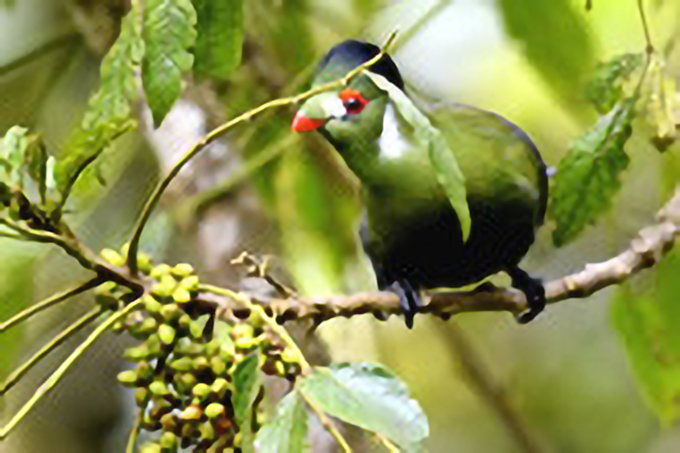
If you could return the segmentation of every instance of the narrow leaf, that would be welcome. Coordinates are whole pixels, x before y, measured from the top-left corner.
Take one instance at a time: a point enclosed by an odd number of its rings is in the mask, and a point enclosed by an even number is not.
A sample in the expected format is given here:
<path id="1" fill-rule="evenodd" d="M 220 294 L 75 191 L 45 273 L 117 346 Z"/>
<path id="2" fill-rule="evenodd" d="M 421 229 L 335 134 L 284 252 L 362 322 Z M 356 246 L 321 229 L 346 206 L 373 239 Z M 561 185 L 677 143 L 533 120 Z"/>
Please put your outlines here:
<path id="1" fill-rule="evenodd" d="M 379 364 L 334 364 L 327 368 L 315 368 L 313 373 L 298 383 L 297 388 L 309 401 L 327 413 L 344 421 L 384 436 L 408 451 L 415 449 L 429 434 L 429 430 L 427 418 L 417 402 L 410 397 L 408 389 L 390 370 Z"/>
<path id="2" fill-rule="evenodd" d="M 244 31 L 243 0 L 192 0 L 197 14 L 197 26 L 198 34 L 196 40 L 194 71 L 197 75 L 213 77 L 217 79 L 226 80 L 238 66 L 241 61 Z"/>
<path id="3" fill-rule="evenodd" d="M 258 452 L 263 453 L 295 453 L 304 452 L 309 450 L 306 440 L 308 425 L 308 416 L 300 396 L 295 390 L 281 400 L 278 405 L 276 415 L 265 424 L 257 435 Z"/>
<path id="4" fill-rule="evenodd" d="M 375 84 L 379 88 L 387 93 L 401 115 L 415 130 L 415 139 L 420 142 L 424 149 L 429 149 L 429 156 L 438 179 L 458 217 L 461 226 L 464 242 L 468 239 L 471 227 L 471 219 L 466 197 L 465 179 L 454 153 L 448 146 L 440 131 L 433 126 L 428 119 L 412 102 L 405 93 L 382 76 L 366 70 L 365 73 Z"/>
<path id="5" fill-rule="evenodd" d="M 612 321 L 615 328 L 619 331 L 626 348 L 629 364 L 647 402 L 664 424 L 669 426 L 680 418 L 680 306 L 677 302 L 677 295 L 680 291 L 677 277 L 680 273 L 680 255 L 676 251 L 666 257 L 656 269 L 656 282 L 651 292 L 641 295 L 634 295 L 629 287 L 622 287 L 614 299 L 612 307 Z"/>
<path id="6" fill-rule="evenodd" d="M 142 63 L 142 79 L 147 101 L 151 109 L 155 125 L 158 127 L 182 92 L 182 74 L 190 70 L 193 63 L 193 56 L 188 50 L 195 45 L 196 35 L 196 13 L 190 0 L 150 0 L 145 2 L 143 35 L 145 46 L 145 51 Z"/>
<path id="7" fill-rule="evenodd" d="M 607 62 L 598 64 L 595 69 L 595 74 L 587 89 L 587 97 L 594 105 L 596 109 L 600 114 L 604 114 L 612 110 L 624 97 L 624 93 L 623 86 L 633 72 L 643 64 L 643 54 L 623 54 Z"/>
<path id="8" fill-rule="evenodd" d="M 557 226 L 553 233 L 553 242 L 559 247 L 572 240 L 588 225 L 594 223 L 598 215 L 610 208 L 612 199 L 621 187 L 619 176 L 628 167 L 629 159 L 624 147 L 632 132 L 631 122 L 635 114 L 635 99 L 627 98 L 608 115 L 600 118 L 595 127 L 575 141 L 559 164 L 549 205 Z"/>

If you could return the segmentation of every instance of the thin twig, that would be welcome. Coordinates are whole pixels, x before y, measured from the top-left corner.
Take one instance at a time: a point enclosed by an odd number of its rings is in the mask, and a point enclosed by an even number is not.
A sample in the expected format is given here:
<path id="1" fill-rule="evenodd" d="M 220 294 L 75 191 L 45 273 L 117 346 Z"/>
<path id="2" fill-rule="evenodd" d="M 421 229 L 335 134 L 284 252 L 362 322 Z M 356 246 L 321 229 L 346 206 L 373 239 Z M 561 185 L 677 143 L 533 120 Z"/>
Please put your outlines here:
<path id="1" fill-rule="evenodd" d="M 300 366 L 302 376 L 310 375 L 312 368 L 297 345 L 285 328 L 278 324 L 274 318 L 266 313 L 263 307 L 254 304 L 249 298 L 230 290 L 211 285 L 204 285 L 199 286 L 199 292 L 209 293 L 224 296 L 243 305 L 247 309 L 256 311 L 257 313 L 265 322 L 283 341 L 289 347 Z"/>
<path id="2" fill-rule="evenodd" d="M 377 438 L 385 447 L 390 453 L 400 453 L 400 451 L 398 447 L 392 442 L 384 436 L 380 434 L 376 433 L 375 434 Z"/>
<path id="3" fill-rule="evenodd" d="M 125 318 L 129 313 L 143 306 L 142 301 L 136 301 L 131 303 L 124 308 L 109 317 L 92 332 L 85 341 L 78 346 L 71 354 L 49 377 L 43 384 L 38 387 L 31 397 L 11 419 L 8 424 L 0 429 L 0 440 L 5 439 L 12 429 L 16 427 L 31 410 L 43 396 L 53 389 L 70 368 L 99 338 L 104 333 L 118 321 Z"/>
<path id="4" fill-rule="evenodd" d="M 464 333 L 456 323 L 440 324 L 441 330 L 450 341 L 456 352 L 457 358 L 460 363 L 464 376 L 468 382 L 474 389 L 489 405 L 493 409 L 523 450 L 528 453 L 537 453 L 543 451 L 540 444 L 515 408 L 511 405 L 503 388 L 493 377 Z"/>
<path id="5" fill-rule="evenodd" d="M 137 414 L 132 428 L 130 434 L 126 448 L 126 453 L 134 453 L 136 447 L 141 426 L 141 422 L 143 413 L 143 409 L 140 409 Z"/>
<path id="6" fill-rule="evenodd" d="M 83 328 L 87 326 L 97 318 L 101 312 L 100 308 L 96 307 L 88 312 L 77 321 L 61 332 L 32 356 L 31 358 L 9 375 L 6 379 L 0 386 L 0 395 L 2 395 L 12 388 L 21 378 L 33 368 L 36 364 L 50 353 L 57 348 Z"/>
<path id="7" fill-rule="evenodd" d="M 53 295 L 44 300 L 29 307 L 23 310 L 5 322 L 0 325 L 0 333 L 18 324 L 36 314 L 55 305 L 68 300 L 80 294 L 98 286 L 105 281 L 104 279 L 97 277 L 75 287 Z"/>
<path id="8" fill-rule="evenodd" d="M 86 256 L 87 252 L 74 240 L 69 240 L 59 235 L 49 232 L 40 230 L 36 230 L 24 227 L 19 223 L 7 218 L 0 218 L 0 225 L 3 225 L 18 233 L 22 236 L 34 242 L 44 243 L 57 245 L 61 248 L 69 255 L 78 261 L 80 265 L 86 269 L 91 270 L 94 268 L 95 264 L 94 260 Z"/>
<path id="9" fill-rule="evenodd" d="M 646 53 L 650 54 L 654 53 L 654 47 L 652 43 L 650 31 L 648 25 L 646 16 L 643 4 L 643 0 L 638 0 L 637 4 L 642 24 L 646 42 L 647 46 L 646 49 Z"/>
<path id="10" fill-rule="evenodd" d="M 343 452 L 348 453 L 353 451 L 333 422 L 323 410 L 318 407 L 309 399 L 308 399 L 304 393 L 300 392 L 300 395 L 309 407 L 315 414 L 327 432 L 331 435 Z"/>
<path id="11" fill-rule="evenodd" d="M 319 85 L 299 95 L 272 100 L 242 114 L 213 130 L 206 135 L 175 165 L 167 176 L 158 184 L 153 193 L 146 203 L 131 238 L 127 261 L 127 265 L 132 275 L 137 275 L 137 253 L 142 233 L 152 213 L 166 189 L 172 181 L 189 161 L 208 145 L 225 134 L 238 125 L 253 119 L 264 112 L 274 108 L 282 107 L 299 103 L 318 94 L 345 86 L 354 78 L 382 58 L 392 44 L 396 37 L 396 33 L 391 33 L 379 54 L 368 61 L 354 69 L 339 80 Z"/>

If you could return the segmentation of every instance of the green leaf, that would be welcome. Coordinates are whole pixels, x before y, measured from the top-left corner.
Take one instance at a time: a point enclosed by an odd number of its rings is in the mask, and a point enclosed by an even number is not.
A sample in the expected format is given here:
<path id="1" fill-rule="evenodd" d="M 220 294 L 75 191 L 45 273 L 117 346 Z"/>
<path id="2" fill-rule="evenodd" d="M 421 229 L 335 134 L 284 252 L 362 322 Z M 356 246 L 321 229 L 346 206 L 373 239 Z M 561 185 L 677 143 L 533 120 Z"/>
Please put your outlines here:
<path id="1" fill-rule="evenodd" d="M 590 68 L 595 65 L 595 45 L 583 12 L 570 0 L 524 0 L 520 7 L 515 0 L 500 0 L 506 32 L 519 43 L 529 62 L 542 74 L 545 81 L 568 102 L 573 102 L 577 94 L 582 92 L 582 84 L 586 82 Z"/>
<path id="2" fill-rule="evenodd" d="M 29 146 L 25 153 L 24 157 L 29 177 L 36 183 L 39 192 L 40 198 L 43 203 L 46 201 L 47 191 L 47 162 L 49 157 L 43 142 L 37 139 L 32 142 L 33 146 Z"/>
<path id="3" fill-rule="evenodd" d="M 631 122 L 635 114 L 635 98 L 627 98 L 609 114 L 600 118 L 595 127 L 576 140 L 559 163 L 553 187 L 551 191 L 550 213 L 558 225 L 552 235 L 554 244 L 559 247 L 574 239 L 588 225 L 594 223 L 598 215 L 607 210 L 611 204 L 611 200 L 621 187 L 619 176 L 628 166 L 629 158 L 625 151 L 624 146 L 632 133 Z"/>
<path id="4" fill-rule="evenodd" d="M 242 435 L 242 447 L 245 452 L 254 452 L 254 436 L 251 428 L 253 420 L 252 419 L 253 412 L 252 407 L 259 391 L 262 380 L 262 374 L 260 370 L 259 356 L 253 355 L 245 358 L 237 364 L 233 376 L 235 389 L 232 401 L 234 408 L 235 418 L 240 428 Z"/>
<path id="5" fill-rule="evenodd" d="M 620 102 L 624 96 L 623 85 L 634 71 L 642 65 L 643 61 L 643 54 L 629 54 L 616 56 L 615 58 L 605 63 L 601 63 L 596 66 L 594 77 L 587 89 L 587 97 L 594 105 L 596 109 L 600 114 L 604 114 L 612 110 L 616 104 Z"/>
<path id="6" fill-rule="evenodd" d="M 198 34 L 196 40 L 194 71 L 196 75 L 213 77 L 217 79 L 226 80 L 239 65 L 241 61 L 244 31 L 243 0 L 192 0 L 197 14 L 197 24 Z"/>
<path id="7" fill-rule="evenodd" d="M 628 286 L 622 287 L 614 299 L 611 312 L 613 325 L 619 332 L 625 344 L 628 360 L 641 391 L 650 407 L 656 412 L 664 425 L 670 426 L 672 422 L 680 420 L 680 307 L 677 296 L 680 291 L 677 277 L 680 273 L 680 254 L 673 252 L 663 259 L 656 269 L 656 281 L 651 292 L 641 295 L 634 295 Z"/>
<path id="8" fill-rule="evenodd" d="M 290 393 L 279 402 L 275 416 L 264 425 L 257 435 L 258 449 L 259 453 L 295 453 L 309 451 L 309 447 L 306 441 L 308 426 L 308 416 L 300 396 L 296 391 Z"/>
<path id="9" fill-rule="evenodd" d="M 131 111 L 130 101 L 138 97 L 138 81 L 134 73 L 140 64 L 144 49 L 136 11 L 132 10 L 122 21 L 120 35 L 102 61 L 100 68 L 100 89 L 89 99 L 89 108 L 84 117 L 81 126 L 67 140 L 65 153 L 67 157 L 56 165 L 53 172 L 54 178 L 61 193 L 69 191 L 74 182 L 73 176 L 99 156 L 111 143 L 114 139 L 134 127 L 135 123 L 130 117 Z"/>
<path id="10" fill-rule="evenodd" d="M 191 69 L 193 62 L 193 56 L 188 50 L 195 45 L 196 35 L 196 13 L 190 0 L 150 0 L 145 2 L 143 35 L 145 46 L 145 51 L 142 63 L 142 77 L 145 94 L 153 116 L 154 124 L 158 127 L 182 92 L 182 75 Z"/>
<path id="11" fill-rule="evenodd" d="M 297 389 L 313 404 L 325 412 L 346 422 L 384 436 L 408 451 L 415 449 L 429 434 L 429 430 L 427 418 L 417 402 L 410 397 L 407 387 L 387 368 L 378 364 L 345 364 L 333 364 L 327 368 L 315 368 L 311 375 L 298 382 Z"/>
<path id="12" fill-rule="evenodd" d="M 401 115 L 413 128 L 415 132 L 415 139 L 421 143 L 429 152 L 430 159 L 437 176 L 438 181 L 446 193 L 455 211 L 460 222 L 464 241 L 468 239 L 471 227 L 471 219 L 466 198 L 465 179 L 455 155 L 448 146 L 440 131 L 433 126 L 428 119 L 399 88 L 392 84 L 380 75 L 368 71 L 364 72 L 376 85 L 376 86 L 387 93 Z"/>

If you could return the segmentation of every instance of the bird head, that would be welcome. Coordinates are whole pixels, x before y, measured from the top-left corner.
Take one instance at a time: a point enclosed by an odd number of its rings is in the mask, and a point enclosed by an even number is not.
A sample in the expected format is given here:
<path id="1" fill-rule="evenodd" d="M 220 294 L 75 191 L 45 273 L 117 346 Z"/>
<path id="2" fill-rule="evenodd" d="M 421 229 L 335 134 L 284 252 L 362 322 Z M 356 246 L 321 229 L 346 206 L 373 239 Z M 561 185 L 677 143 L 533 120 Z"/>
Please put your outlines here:
<path id="1" fill-rule="evenodd" d="M 360 74 L 352 80 L 350 84 L 337 90 L 322 93 L 312 97 L 305 102 L 298 111 L 292 123 L 292 131 L 297 132 L 305 132 L 318 129 L 325 135 L 329 135 L 336 143 L 344 141 L 360 133 L 364 134 L 368 131 L 375 130 L 379 131 L 382 125 L 382 119 L 388 99 L 386 93 L 378 89 L 367 76 Z M 348 40 L 333 47 L 321 62 L 312 86 L 316 86 L 339 79 L 355 68 L 379 54 L 380 49 L 372 44 L 352 40 Z M 403 82 L 395 63 L 387 54 L 367 69 L 382 75 L 399 88 L 403 89 Z"/>

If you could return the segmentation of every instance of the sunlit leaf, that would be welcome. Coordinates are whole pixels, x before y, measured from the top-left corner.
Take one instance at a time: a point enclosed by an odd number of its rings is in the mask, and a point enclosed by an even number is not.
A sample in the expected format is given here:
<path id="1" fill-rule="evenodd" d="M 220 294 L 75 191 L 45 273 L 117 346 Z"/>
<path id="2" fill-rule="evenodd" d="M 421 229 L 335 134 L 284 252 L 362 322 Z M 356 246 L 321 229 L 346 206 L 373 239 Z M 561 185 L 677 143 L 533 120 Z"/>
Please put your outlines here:
<path id="1" fill-rule="evenodd" d="M 199 75 L 208 76 L 223 80 L 228 78 L 241 61 L 243 43 L 244 27 L 243 0 L 193 0 L 197 15 L 197 24 L 198 34 L 196 39 L 194 72 Z"/>
<path id="2" fill-rule="evenodd" d="M 377 433 L 386 437 L 407 451 L 411 451 L 429 436 L 429 428 L 427 418 L 417 402 L 411 398 L 407 387 L 387 368 L 378 364 L 334 364 L 327 368 L 315 368 L 313 373 L 297 383 L 297 389 L 316 406 L 325 412 L 346 422 Z"/>
<path id="3" fill-rule="evenodd" d="M 632 132 L 631 122 L 635 113 L 635 99 L 629 97 L 607 115 L 600 118 L 594 128 L 586 133 L 575 141 L 559 164 L 551 194 L 550 209 L 557 226 L 552 235 L 555 245 L 561 246 L 573 239 L 588 225 L 593 224 L 598 216 L 610 207 L 612 199 L 621 187 L 619 176 L 628 167 L 629 159 L 624 147 Z"/>
<path id="4" fill-rule="evenodd" d="M 113 140 L 123 133 L 133 128 L 135 123 L 130 117 L 131 111 L 130 101 L 137 97 L 138 82 L 134 72 L 140 64 L 144 49 L 136 13 L 133 9 L 122 21 L 120 35 L 103 60 L 100 69 L 100 89 L 89 99 L 89 108 L 85 115 L 81 125 L 68 139 L 65 152 L 66 158 L 58 163 L 53 174 L 60 191 L 66 190 L 70 183 L 70 179 L 77 169 L 91 161 L 111 144 Z"/>
<path id="5" fill-rule="evenodd" d="M 471 226 L 471 219 L 466 198 L 465 179 L 456 158 L 438 129 L 432 126 L 428 119 L 399 88 L 389 82 L 382 76 L 368 71 L 364 73 L 380 88 L 387 93 L 401 115 L 413 128 L 415 133 L 415 138 L 424 148 L 429 150 L 429 155 L 439 182 L 444 189 L 455 211 L 460 222 L 464 241 L 469 237 Z"/>
<path id="6" fill-rule="evenodd" d="M 279 402 L 276 413 L 262 428 L 257 435 L 258 451 L 261 453 L 295 453 L 304 452 L 309 450 L 306 440 L 308 425 L 308 416 L 301 398 L 297 392 L 293 391 Z"/>
<path id="7" fill-rule="evenodd" d="M 596 109 L 600 114 L 604 114 L 612 110 L 616 104 L 623 100 L 624 96 L 624 84 L 629 78 L 632 73 L 641 66 L 643 62 L 643 58 L 642 54 L 623 54 L 605 63 L 600 63 L 596 68 L 594 77 L 587 89 L 587 97 L 594 105 Z"/>
<path id="8" fill-rule="evenodd" d="M 143 35 L 145 46 L 145 51 L 142 63 L 142 79 L 147 101 L 151 109 L 155 125 L 159 126 L 182 92 L 182 75 L 191 69 L 193 62 L 193 56 L 189 50 L 195 45 L 196 35 L 196 12 L 190 0 L 147 0 L 144 5 L 144 22 Z"/>
<path id="9" fill-rule="evenodd" d="M 642 295 L 634 295 L 629 287 L 622 287 L 614 300 L 612 308 L 612 320 L 615 328 L 620 332 L 625 344 L 630 366 L 648 403 L 656 412 L 664 424 L 669 425 L 680 418 L 680 307 L 677 296 L 680 292 L 679 281 L 677 277 L 680 273 L 680 256 L 676 252 L 665 257 L 656 270 L 656 283 L 652 292 Z"/>
<path id="10" fill-rule="evenodd" d="M 18 126 L 14 126 L 6 132 L 3 142 L 3 146 L 0 155 L 2 159 L 5 170 L 8 175 L 10 183 L 23 187 L 23 175 L 22 170 L 24 159 L 24 155 L 30 143 L 30 139 L 28 135 L 28 129 Z"/>
<path id="11" fill-rule="evenodd" d="M 515 0 L 500 0 L 506 31 L 510 36 L 518 41 L 529 62 L 540 71 L 546 82 L 566 100 L 571 101 L 580 92 L 590 70 L 594 64 L 595 47 L 581 8 L 575 5 L 572 0 L 525 0 L 519 5 Z"/>

